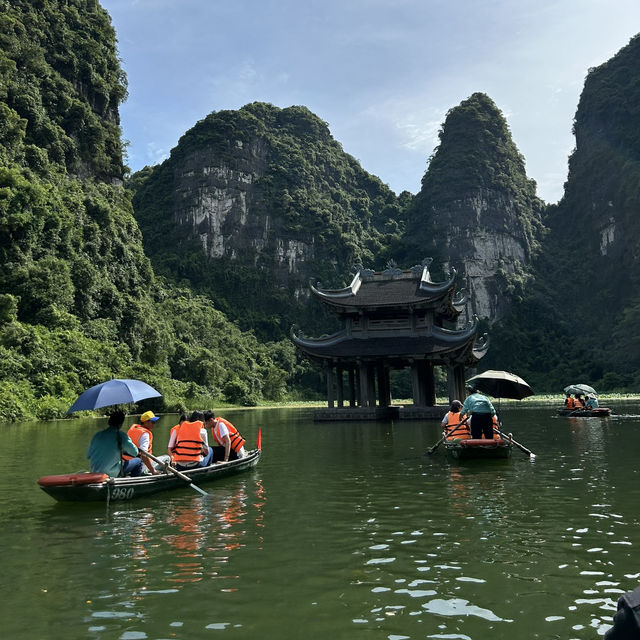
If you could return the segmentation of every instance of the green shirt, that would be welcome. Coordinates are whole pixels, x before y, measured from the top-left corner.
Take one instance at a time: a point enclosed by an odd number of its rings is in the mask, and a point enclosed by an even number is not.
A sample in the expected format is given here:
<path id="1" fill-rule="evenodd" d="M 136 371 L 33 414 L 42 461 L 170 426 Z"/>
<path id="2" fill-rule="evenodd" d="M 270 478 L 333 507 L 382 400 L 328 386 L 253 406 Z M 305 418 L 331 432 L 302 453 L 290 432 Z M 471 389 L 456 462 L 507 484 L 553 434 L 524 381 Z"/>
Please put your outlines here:
<path id="1" fill-rule="evenodd" d="M 138 449 L 127 434 L 114 427 L 107 427 L 107 428 L 95 434 L 90 443 L 87 452 L 87 458 L 90 460 L 91 472 L 98 472 L 105 473 L 113 477 L 117 477 L 120 472 L 122 464 L 121 451 L 133 457 L 138 455 Z M 120 435 L 121 449 L 118 443 L 118 433 Z"/>
<path id="2" fill-rule="evenodd" d="M 461 414 L 485 414 L 496 415 L 496 412 L 490 400 L 485 396 L 477 392 L 475 392 L 467 397 L 461 409 Z"/>

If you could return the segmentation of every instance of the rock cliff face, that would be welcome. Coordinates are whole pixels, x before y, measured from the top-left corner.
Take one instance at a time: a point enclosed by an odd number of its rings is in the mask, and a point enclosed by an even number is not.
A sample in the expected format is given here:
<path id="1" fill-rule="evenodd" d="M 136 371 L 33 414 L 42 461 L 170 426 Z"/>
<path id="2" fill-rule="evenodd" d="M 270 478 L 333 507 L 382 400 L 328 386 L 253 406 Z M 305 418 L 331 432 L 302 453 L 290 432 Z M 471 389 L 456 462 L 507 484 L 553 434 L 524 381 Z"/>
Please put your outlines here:
<path id="1" fill-rule="evenodd" d="M 436 258 L 435 271 L 446 272 L 455 267 L 470 295 L 466 320 L 475 314 L 493 323 L 503 317 L 524 280 L 542 228 L 540 217 L 543 205 L 535 194 L 535 184 L 526 177 L 523 160 L 512 141 L 504 119 L 489 97 L 476 93 L 448 114 L 441 135 L 441 141 L 410 209 L 405 236 L 401 236 L 407 206 L 339 147 L 322 121 L 302 107 L 281 109 L 255 102 L 238 111 L 213 113 L 185 134 L 169 160 L 153 170 L 137 188 L 134 204 L 148 250 L 159 270 L 172 277 L 184 277 L 211 294 L 229 314 L 250 295 L 256 315 L 273 316 L 276 307 L 285 320 L 276 324 L 299 322 L 314 327 L 314 313 L 305 308 L 309 278 L 320 279 L 325 286 L 344 286 L 355 262 L 381 269 L 389 258 L 418 262 L 427 256 Z M 204 256 L 198 269 L 175 252 L 187 253 L 197 246 Z M 232 291 L 234 287 L 245 292 L 241 298 Z"/>
<path id="2" fill-rule="evenodd" d="M 264 337 L 273 337 L 297 321 L 314 322 L 304 304 L 309 295 L 308 279 L 317 277 L 330 286 L 342 286 L 354 263 L 370 260 L 372 242 L 378 249 L 385 223 L 399 216 L 400 208 L 392 191 L 368 173 L 332 139 L 326 124 L 301 106 L 282 109 L 256 102 L 240 110 L 213 113 L 184 135 L 169 159 L 146 176 L 133 178 L 136 189 L 134 205 L 150 255 L 156 256 L 156 267 L 171 277 L 186 277 L 197 287 L 212 295 L 219 305 L 247 327 L 270 317 Z M 246 311 L 247 296 L 253 301 L 250 313 Z"/>
<path id="3" fill-rule="evenodd" d="M 469 293 L 467 317 L 474 314 L 492 323 L 501 319 L 508 311 L 513 293 L 521 286 L 542 231 L 541 216 L 544 205 L 535 195 L 535 183 L 526 177 L 524 163 L 512 140 L 503 116 L 491 100 L 483 94 L 475 94 L 448 113 L 440 135 L 440 145 L 433 156 L 410 214 L 407 243 L 414 257 L 424 254 L 436 257 L 444 271 L 456 268 Z"/>
<path id="4" fill-rule="evenodd" d="M 273 260 L 272 276 L 276 286 L 283 286 L 293 279 L 298 281 L 294 288 L 296 295 L 301 295 L 300 284 L 311 275 L 314 256 L 313 236 L 306 241 L 288 232 L 283 216 L 268 214 L 262 182 L 268 169 L 268 146 L 263 138 L 254 137 L 246 143 L 236 139 L 228 161 L 216 164 L 217 156 L 208 149 L 198 150 L 185 154 L 173 167 L 175 189 L 172 218 L 176 225 L 198 239 L 207 257 L 212 260 L 231 260 L 257 269 L 267 253 Z"/>
<path id="5" fill-rule="evenodd" d="M 589 71 L 576 113 L 574 124 L 576 147 L 569 161 L 569 173 L 562 201 L 548 209 L 545 221 L 549 231 L 533 264 L 535 279 L 502 327 L 497 325 L 492 332 L 494 346 L 487 359 L 493 368 L 502 368 L 511 360 L 517 360 L 520 373 L 533 385 L 548 390 L 552 385 L 559 390 L 575 379 L 583 379 L 598 389 L 636 389 L 640 383 L 640 226 L 638 215 L 640 202 L 640 36 L 636 36 L 610 60 Z"/>
<path id="6" fill-rule="evenodd" d="M 575 310 L 570 318 L 564 320 L 571 333 L 587 332 L 596 338 L 594 342 L 611 354 L 616 353 L 616 368 L 623 362 L 640 362 L 628 347 L 632 336 L 640 330 L 640 320 L 636 311 L 640 297 L 640 264 L 638 212 L 640 208 L 640 74 L 640 36 L 636 36 L 610 60 L 589 71 L 576 113 L 574 128 L 576 147 L 569 161 L 569 174 L 563 199 L 550 213 L 548 220 L 551 233 L 544 249 L 546 254 L 561 256 L 554 261 L 545 277 L 570 284 L 573 290 L 581 292 L 575 303 Z"/>

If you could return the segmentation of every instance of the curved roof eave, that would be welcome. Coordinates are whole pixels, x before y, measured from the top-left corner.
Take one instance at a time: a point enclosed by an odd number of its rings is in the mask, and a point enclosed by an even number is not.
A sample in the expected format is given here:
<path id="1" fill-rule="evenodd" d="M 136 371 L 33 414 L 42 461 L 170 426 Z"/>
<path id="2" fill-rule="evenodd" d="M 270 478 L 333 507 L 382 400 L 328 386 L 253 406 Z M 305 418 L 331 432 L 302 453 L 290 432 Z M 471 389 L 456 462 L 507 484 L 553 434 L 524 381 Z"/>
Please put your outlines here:
<path id="1" fill-rule="evenodd" d="M 309 284 L 312 293 L 319 298 L 329 301 L 333 299 L 340 299 L 355 296 L 362 283 L 360 272 L 357 272 L 349 286 L 341 289 L 321 289 L 319 281 L 315 287 L 311 278 Z"/>

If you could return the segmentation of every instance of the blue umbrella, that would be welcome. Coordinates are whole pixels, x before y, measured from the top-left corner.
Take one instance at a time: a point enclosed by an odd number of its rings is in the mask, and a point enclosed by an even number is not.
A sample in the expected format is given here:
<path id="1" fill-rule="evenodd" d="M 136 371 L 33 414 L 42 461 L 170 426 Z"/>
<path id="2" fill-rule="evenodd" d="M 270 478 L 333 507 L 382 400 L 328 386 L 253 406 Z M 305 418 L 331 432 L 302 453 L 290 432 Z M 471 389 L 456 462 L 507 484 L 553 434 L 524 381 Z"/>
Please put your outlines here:
<path id="1" fill-rule="evenodd" d="M 163 395 L 149 385 L 141 381 L 133 379 L 113 379 L 94 386 L 82 393 L 66 413 L 83 410 L 91 410 L 112 405 L 133 403 L 143 399 L 162 396 Z"/>

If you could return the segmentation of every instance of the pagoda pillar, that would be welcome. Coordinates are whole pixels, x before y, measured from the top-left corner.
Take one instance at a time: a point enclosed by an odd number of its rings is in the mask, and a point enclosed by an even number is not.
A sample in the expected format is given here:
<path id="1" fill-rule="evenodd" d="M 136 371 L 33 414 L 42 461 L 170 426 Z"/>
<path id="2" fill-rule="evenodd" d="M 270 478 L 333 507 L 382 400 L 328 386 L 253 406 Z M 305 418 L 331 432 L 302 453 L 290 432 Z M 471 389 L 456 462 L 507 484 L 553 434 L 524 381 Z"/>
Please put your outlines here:
<path id="1" fill-rule="evenodd" d="M 453 365 L 449 365 L 447 369 L 449 400 L 450 403 L 456 399 L 464 402 L 465 394 L 465 374 L 464 365 L 458 364 Z"/>
<path id="2" fill-rule="evenodd" d="M 390 404 L 390 386 L 388 369 L 383 362 L 379 362 L 377 366 L 378 385 L 379 405 L 382 407 L 388 407 Z"/>
<path id="3" fill-rule="evenodd" d="M 355 370 L 352 365 L 348 370 L 348 375 L 349 397 L 349 403 L 350 407 L 355 407 L 356 405 L 355 377 Z"/>
<path id="4" fill-rule="evenodd" d="M 423 401 L 423 397 L 420 371 L 419 366 L 417 362 L 413 361 L 411 364 L 411 379 L 412 383 L 413 403 L 416 407 L 424 406 Z"/>
<path id="5" fill-rule="evenodd" d="M 364 363 L 360 363 L 359 368 L 359 378 L 360 400 L 360 407 L 369 407 L 369 393 L 368 374 L 367 367 Z"/>
<path id="6" fill-rule="evenodd" d="M 337 402 L 337 406 L 341 409 L 344 405 L 343 390 L 343 368 L 340 364 L 336 368 L 336 380 Z"/>
<path id="7" fill-rule="evenodd" d="M 436 393 L 435 384 L 434 367 L 432 363 L 426 361 L 425 366 L 425 373 L 426 395 L 427 393 L 426 402 L 427 406 L 436 406 Z"/>
<path id="8" fill-rule="evenodd" d="M 334 374 L 332 365 L 327 365 L 326 369 L 327 375 L 327 394 L 328 408 L 334 408 Z"/>
<path id="9" fill-rule="evenodd" d="M 367 374 L 367 382 L 368 402 L 367 406 L 372 407 L 376 407 L 376 395 L 375 372 L 375 365 L 371 364 L 366 366 Z"/>

